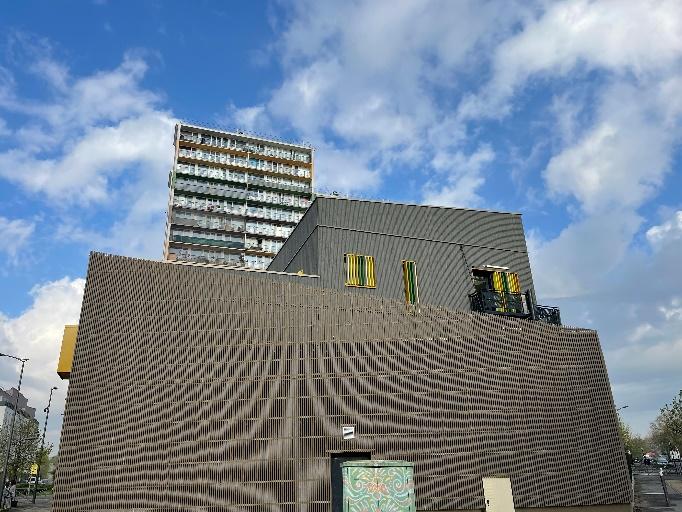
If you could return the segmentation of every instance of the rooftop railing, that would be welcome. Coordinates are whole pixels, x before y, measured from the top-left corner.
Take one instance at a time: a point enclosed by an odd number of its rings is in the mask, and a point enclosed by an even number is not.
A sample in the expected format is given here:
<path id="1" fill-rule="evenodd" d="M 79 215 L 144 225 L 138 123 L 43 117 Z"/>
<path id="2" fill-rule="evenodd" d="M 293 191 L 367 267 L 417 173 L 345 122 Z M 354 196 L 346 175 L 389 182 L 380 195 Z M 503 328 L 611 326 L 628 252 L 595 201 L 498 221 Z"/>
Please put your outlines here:
<path id="1" fill-rule="evenodd" d="M 524 317 L 529 314 L 526 307 L 524 294 L 511 292 L 488 290 L 479 290 L 469 295 L 472 310 L 483 313 L 499 314 Z"/>
<path id="2" fill-rule="evenodd" d="M 472 311 L 483 313 L 517 317 L 540 321 L 561 326 L 560 308 L 538 305 L 534 304 L 530 292 L 521 293 L 513 292 L 490 290 L 483 289 L 469 294 L 470 303 Z"/>
<path id="3" fill-rule="evenodd" d="M 535 316 L 534 320 L 543 321 L 550 324 L 561 325 L 561 320 L 560 311 L 558 307 L 554 307 L 538 305 L 535 305 L 534 310 Z"/>

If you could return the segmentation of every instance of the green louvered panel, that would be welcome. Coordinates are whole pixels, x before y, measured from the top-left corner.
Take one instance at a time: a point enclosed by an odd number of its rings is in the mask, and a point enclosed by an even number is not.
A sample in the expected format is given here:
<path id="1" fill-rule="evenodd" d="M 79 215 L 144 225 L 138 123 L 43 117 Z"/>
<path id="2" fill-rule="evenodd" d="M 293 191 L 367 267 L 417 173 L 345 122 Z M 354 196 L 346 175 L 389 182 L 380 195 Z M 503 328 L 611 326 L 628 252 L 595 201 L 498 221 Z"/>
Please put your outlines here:
<path id="1" fill-rule="evenodd" d="M 417 281 L 416 262 L 409 260 L 403 260 L 402 262 L 404 286 L 405 290 L 405 299 L 408 304 L 416 304 L 419 302 Z"/>
<path id="2" fill-rule="evenodd" d="M 374 264 L 374 258 L 370 256 L 347 253 L 345 256 L 346 276 L 345 285 L 357 287 L 372 288 L 376 288 L 376 282 Z"/>

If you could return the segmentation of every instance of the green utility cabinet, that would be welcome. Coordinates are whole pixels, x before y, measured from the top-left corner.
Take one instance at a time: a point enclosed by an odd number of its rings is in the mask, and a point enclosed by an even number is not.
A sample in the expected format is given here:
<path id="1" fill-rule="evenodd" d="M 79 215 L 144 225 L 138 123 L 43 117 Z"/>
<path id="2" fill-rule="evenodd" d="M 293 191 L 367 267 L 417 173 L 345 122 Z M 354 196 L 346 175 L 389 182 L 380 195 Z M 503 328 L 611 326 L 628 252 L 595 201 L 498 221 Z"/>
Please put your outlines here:
<path id="1" fill-rule="evenodd" d="M 343 512 L 416 512 L 413 473 L 413 464 L 405 461 L 372 460 L 348 461 L 342 464 L 343 484 Z"/>

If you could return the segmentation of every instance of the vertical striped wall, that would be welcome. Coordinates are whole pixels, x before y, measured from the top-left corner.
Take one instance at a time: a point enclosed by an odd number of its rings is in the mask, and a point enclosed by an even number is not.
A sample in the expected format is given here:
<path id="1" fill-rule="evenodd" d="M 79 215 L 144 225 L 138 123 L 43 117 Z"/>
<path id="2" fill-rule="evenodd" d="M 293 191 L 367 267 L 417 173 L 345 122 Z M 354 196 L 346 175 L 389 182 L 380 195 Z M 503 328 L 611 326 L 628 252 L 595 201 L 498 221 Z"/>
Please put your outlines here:
<path id="1" fill-rule="evenodd" d="M 474 291 L 469 269 L 473 266 L 491 265 L 509 267 L 510 271 L 518 274 L 522 293 L 529 289 L 534 298 L 534 288 L 521 217 L 516 214 L 326 198 L 318 198 L 268 268 L 279 271 L 296 272 L 301 269 L 319 275 L 324 288 L 343 290 L 345 281 L 344 254 L 351 253 L 370 255 L 375 258 L 376 289 L 353 289 L 358 295 L 404 299 L 404 287 L 402 273 L 402 259 L 415 261 L 419 270 L 420 302 L 460 310 L 470 310 L 468 294 Z"/>
<path id="2" fill-rule="evenodd" d="M 377 459 L 403 459 L 414 463 L 418 510 L 484 509 L 482 476 L 509 474 L 517 507 L 558 507 L 629 503 L 630 489 L 607 375 L 596 332 L 425 306 L 407 308 L 402 300 L 381 299 L 314 287 L 320 280 L 223 269 L 176 265 L 93 253 L 91 257 L 63 423 L 53 505 L 53 511 L 329 511 L 330 451 L 368 450 Z M 356 424 L 356 439 L 342 440 L 340 425 Z"/>

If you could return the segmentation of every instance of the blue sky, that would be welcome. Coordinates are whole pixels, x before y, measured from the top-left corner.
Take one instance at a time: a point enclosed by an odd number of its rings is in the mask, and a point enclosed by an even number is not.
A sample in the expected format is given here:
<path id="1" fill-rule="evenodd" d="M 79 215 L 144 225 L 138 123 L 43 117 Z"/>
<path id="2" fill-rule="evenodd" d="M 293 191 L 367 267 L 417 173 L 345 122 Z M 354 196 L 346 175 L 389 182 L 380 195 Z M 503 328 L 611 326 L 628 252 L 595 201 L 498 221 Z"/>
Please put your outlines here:
<path id="1" fill-rule="evenodd" d="M 317 188 L 366 198 L 523 212 L 538 295 L 545 304 L 561 306 L 564 323 L 599 330 L 617 405 L 629 404 L 622 417 L 643 434 L 661 406 L 682 388 L 682 274 L 679 270 L 682 250 L 682 5 L 678 1 L 586 2 L 371 1 L 207 2 L 101 1 L 87 2 L 6 2 L 0 20 L 0 237 L 0 350 L 30 357 L 25 384 L 32 405 L 42 409 L 51 385 L 59 385 L 49 437 L 57 442 L 66 385 L 57 381 L 54 371 L 63 324 L 77 322 L 89 250 L 160 259 L 174 123 L 177 118 L 312 143 L 316 149 Z M 0 361 L 0 387 L 16 383 L 15 366 Z"/>

